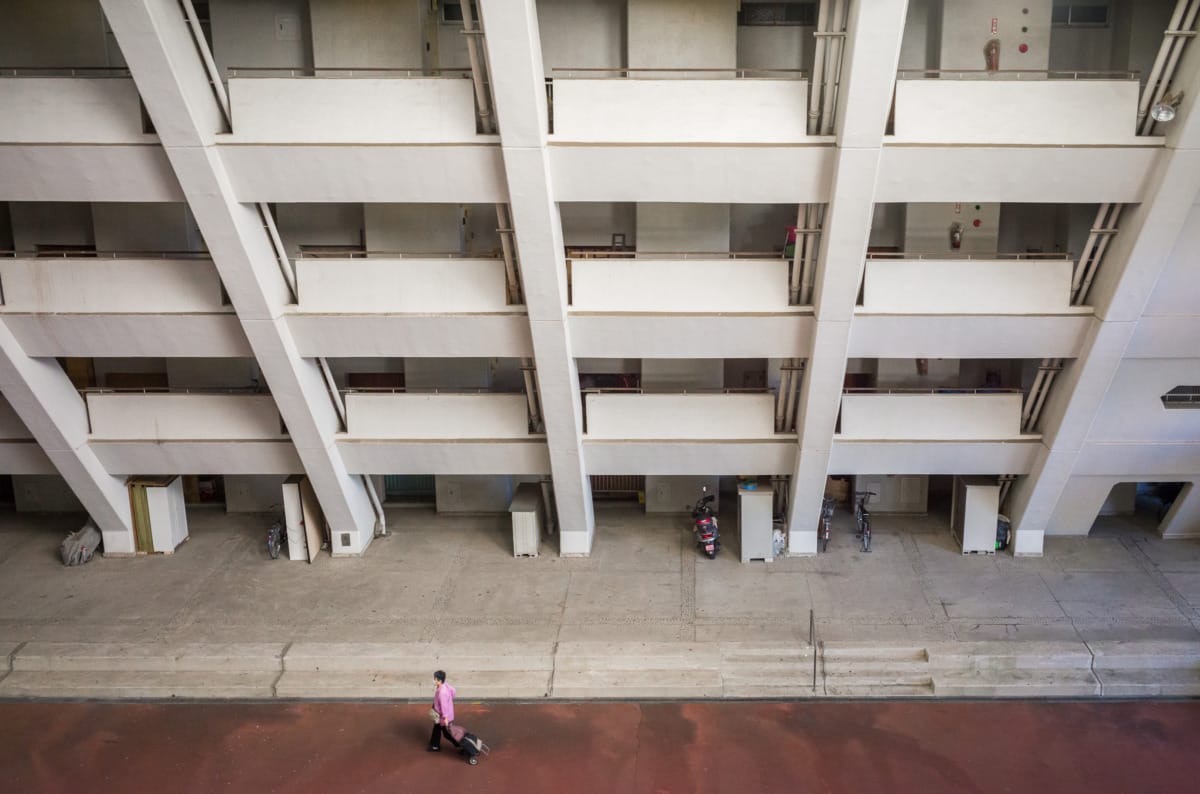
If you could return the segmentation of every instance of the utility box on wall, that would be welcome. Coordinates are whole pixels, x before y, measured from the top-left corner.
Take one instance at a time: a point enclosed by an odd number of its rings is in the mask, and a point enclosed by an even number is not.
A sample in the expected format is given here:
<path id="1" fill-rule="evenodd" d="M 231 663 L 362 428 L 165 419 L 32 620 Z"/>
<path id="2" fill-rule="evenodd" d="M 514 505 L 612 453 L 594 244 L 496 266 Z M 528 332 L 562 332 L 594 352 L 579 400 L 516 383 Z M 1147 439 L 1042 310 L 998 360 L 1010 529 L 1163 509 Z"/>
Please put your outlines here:
<path id="1" fill-rule="evenodd" d="M 133 477 L 126 482 L 129 491 L 136 548 L 138 552 L 171 553 L 188 538 L 188 531 L 182 480 L 179 476 L 161 476 L 157 477 Z"/>
<path id="2" fill-rule="evenodd" d="M 952 513 L 952 527 L 955 534 L 961 541 L 963 553 L 994 553 L 996 549 L 997 525 L 1000 487 L 995 478 L 975 476 L 967 477 L 956 476 L 954 482 Z"/>
<path id="3" fill-rule="evenodd" d="M 289 560 L 296 561 L 308 561 L 309 557 L 306 530 L 303 511 L 302 492 L 302 484 L 305 478 L 301 474 L 288 478 L 282 485 L 282 499 Z"/>
<path id="4" fill-rule="evenodd" d="M 518 487 L 509 508 L 512 520 L 513 544 L 514 556 L 528 556 L 535 557 L 539 555 L 543 518 L 540 486 L 535 483 L 523 483 Z"/>

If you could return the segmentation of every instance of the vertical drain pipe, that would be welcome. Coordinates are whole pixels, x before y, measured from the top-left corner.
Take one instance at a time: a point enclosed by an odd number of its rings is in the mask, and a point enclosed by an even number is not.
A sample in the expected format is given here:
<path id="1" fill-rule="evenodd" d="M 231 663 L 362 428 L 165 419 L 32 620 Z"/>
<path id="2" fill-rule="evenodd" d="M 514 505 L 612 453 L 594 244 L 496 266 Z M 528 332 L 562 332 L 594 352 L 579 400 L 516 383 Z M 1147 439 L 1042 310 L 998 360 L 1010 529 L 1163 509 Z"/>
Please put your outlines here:
<path id="1" fill-rule="evenodd" d="M 814 34 L 814 64 L 810 80 L 807 131 L 809 135 L 817 135 L 820 128 L 821 108 L 821 92 L 823 84 L 823 75 L 827 40 L 822 34 L 827 20 L 829 0 L 820 0 L 818 9 L 817 28 Z"/>

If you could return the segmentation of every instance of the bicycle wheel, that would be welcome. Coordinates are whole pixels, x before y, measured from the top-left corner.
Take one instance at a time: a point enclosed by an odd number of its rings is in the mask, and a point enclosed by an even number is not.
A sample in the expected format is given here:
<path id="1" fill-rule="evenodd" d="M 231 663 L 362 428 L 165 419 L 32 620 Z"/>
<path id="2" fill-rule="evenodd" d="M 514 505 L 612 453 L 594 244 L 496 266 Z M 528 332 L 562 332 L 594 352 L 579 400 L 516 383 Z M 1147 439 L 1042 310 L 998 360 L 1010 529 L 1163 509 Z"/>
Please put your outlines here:
<path id="1" fill-rule="evenodd" d="M 863 537 L 863 552 L 871 552 L 871 532 L 870 523 L 864 524 Z"/>

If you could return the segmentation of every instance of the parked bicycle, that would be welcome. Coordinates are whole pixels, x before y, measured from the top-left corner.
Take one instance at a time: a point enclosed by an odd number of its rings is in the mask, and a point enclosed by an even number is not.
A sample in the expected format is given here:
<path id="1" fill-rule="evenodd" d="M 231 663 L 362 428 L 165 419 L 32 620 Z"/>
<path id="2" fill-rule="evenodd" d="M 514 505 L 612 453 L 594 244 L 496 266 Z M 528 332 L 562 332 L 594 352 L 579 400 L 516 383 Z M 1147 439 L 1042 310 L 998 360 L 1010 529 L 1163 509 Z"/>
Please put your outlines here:
<path id="1" fill-rule="evenodd" d="M 861 540 L 861 551 L 866 552 L 871 552 L 871 532 L 870 513 L 866 506 L 871 496 L 877 496 L 876 492 L 864 491 L 855 491 L 855 514 L 858 530 L 855 537 Z"/>
<path id="2" fill-rule="evenodd" d="M 271 559 L 277 559 L 280 553 L 281 547 L 286 544 L 287 539 L 281 522 L 275 521 L 267 531 L 267 549 Z"/>
<path id="3" fill-rule="evenodd" d="M 821 514 L 822 526 L 821 532 L 822 552 L 827 551 L 830 535 L 830 530 L 836 502 L 834 497 L 825 496 L 823 498 Z"/>

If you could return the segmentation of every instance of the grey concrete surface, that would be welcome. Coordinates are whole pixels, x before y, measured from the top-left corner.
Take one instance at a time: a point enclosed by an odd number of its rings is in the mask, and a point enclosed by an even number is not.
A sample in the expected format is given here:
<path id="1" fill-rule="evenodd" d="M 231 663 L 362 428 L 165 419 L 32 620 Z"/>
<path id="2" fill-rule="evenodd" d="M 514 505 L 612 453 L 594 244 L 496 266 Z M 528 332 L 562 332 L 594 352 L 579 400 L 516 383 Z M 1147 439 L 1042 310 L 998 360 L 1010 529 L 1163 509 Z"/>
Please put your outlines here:
<path id="1" fill-rule="evenodd" d="M 453 669 L 471 697 L 737 697 L 914 695 L 941 696 L 1200 694 L 1200 541 L 1159 539 L 1138 519 L 1103 519 L 1092 538 L 1047 538 L 1044 558 L 959 554 L 943 517 L 877 517 L 872 553 L 859 553 L 846 515 L 839 514 L 827 554 L 742 565 L 733 518 L 723 520 L 724 552 L 713 562 L 696 553 L 686 516 L 643 515 L 636 507 L 599 507 L 593 556 L 562 560 L 548 537 L 539 558 L 512 558 L 507 516 L 443 516 L 422 508 L 389 509 L 390 537 L 377 540 L 362 559 L 269 560 L 264 535 L 272 517 L 196 509 L 189 512 L 190 539 L 173 555 L 97 559 L 82 568 L 63 568 L 56 555 L 59 539 L 79 523 L 77 516 L 0 515 L 0 697 L 424 697 L 432 668 Z M 815 619 L 815 645 L 809 644 L 810 609 Z"/>

